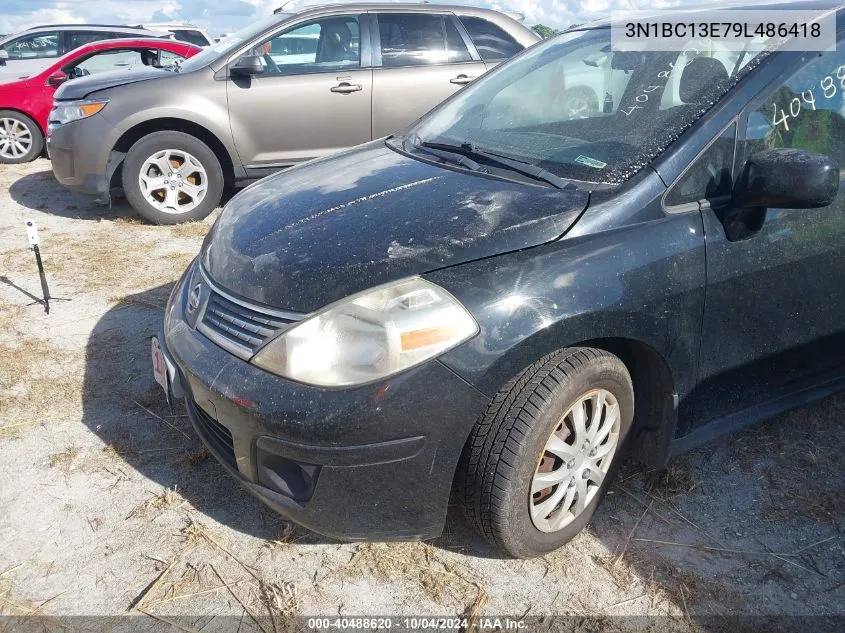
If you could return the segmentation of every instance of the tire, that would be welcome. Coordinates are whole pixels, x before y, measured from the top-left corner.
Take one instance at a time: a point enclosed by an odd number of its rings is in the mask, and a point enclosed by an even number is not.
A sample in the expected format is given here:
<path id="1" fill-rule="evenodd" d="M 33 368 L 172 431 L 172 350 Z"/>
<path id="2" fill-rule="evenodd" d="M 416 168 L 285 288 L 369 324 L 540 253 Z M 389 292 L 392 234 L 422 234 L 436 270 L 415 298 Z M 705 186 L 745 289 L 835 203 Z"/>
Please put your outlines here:
<path id="1" fill-rule="evenodd" d="M 44 136 L 39 126 L 31 118 L 24 114 L 13 110 L 0 110 L 0 164 L 19 164 L 31 162 L 41 155 L 44 147 Z M 14 140 L 17 143 L 6 143 L 7 134 L 15 134 Z"/>
<path id="2" fill-rule="evenodd" d="M 156 224 L 167 225 L 200 220 L 209 215 L 220 203 L 224 186 L 224 176 L 219 160 L 212 150 L 202 141 L 191 135 L 174 131 L 162 131 L 149 134 L 138 141 L 130 148 L 123 165 L 122 183 L 125 196 L 134 209 L 147 220 Z"/>
<path id="3" fill-rule="evenodd" d="M 532 558 L 555 550 L 570 540 L 587 525 L 618 469 L 633 419 L 634 399 L 631 378 L 624 364 L 615 356 L 602 350 L 587 348 L 567 348 L 546 356 L 508 383 L 496 396 L 468 439 L 458 467 L 456 491 L 468 521 L 476 531 L 498 549 L 515 558 Z M 580 437 L 587 438 L 591 429 L 596 429 L 600 440 L 584 450 L 590 462 L 576 462 L 577 456 L 566 462 L 547 450 L 554 435 L 574 444 L 575 409 L 584 406 L 587 422 Z M 559 477 L 562 473 L 571 473 L 559 483 L 530 495 L 535 476 Z M 544 500 L 551 510 L 548 520 L 542 519 Z M 593 424 L 592 411 L 596 409 L 604 411 Z M 578 508 L 582 488 L 585 492 L 583 510 Z M 600 453 L 608 451 L 614 438 L 616 447 L 603 458 Z M 598 471 L 604 471 L 603 479 L 595 483 Z M 551 498 L 559 493 L 565 496 L 555 503 Z M 618 407 L 618 419 L 613 411 L 613 401 Z M 572 512 L 563 512 L 568 500 Z M 565 455 L 579 447 L 565 448 Z M 602 433 L 608 433 L 607 439 L 601 440 Z"/>

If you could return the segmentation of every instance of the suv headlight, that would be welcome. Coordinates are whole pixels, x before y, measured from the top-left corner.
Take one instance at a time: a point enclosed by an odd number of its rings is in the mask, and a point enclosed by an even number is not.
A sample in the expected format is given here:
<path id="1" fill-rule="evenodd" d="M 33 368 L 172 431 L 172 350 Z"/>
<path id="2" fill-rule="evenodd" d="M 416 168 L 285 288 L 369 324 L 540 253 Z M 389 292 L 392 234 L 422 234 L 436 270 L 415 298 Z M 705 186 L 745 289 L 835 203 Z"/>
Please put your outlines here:
<path id="1" fill-rule="evenodd" d="M 473 337 L 479 331 L 475 320 L 463 306 L 445 290 L 420 278 L 412 278 L 377 287 L 346 298 L 301 322 L 268 343 L 250 361 L 269 372 L 297 381 L 317 386 L 332 387 L 352 386 L 379 380 L 429 360 Z"/>
<path id="2" fill-rule="evenodd" d="M 54 102 L 54 106 L 50 113 L 48 120 L 49 127 L 55 128 L 65 124 L 92 116 L 102 110 L 108 104 L 108 99 L 92 99 L 88 100 L 82 100 L 61 102 Z"/>

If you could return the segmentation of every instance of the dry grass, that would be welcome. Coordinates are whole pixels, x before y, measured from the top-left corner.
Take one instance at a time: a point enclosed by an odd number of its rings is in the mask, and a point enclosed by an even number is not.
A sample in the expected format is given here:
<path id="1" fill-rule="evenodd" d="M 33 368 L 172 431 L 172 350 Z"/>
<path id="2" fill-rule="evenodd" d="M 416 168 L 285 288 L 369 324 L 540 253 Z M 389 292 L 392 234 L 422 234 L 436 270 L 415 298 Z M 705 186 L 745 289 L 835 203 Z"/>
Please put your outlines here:
<path id="1" fill-rule="evenodd" d="M 211 458 L 211 454 L 206 447 L 203 445 L 186 452 L 181 455 L 181 461 L 190 467 L 195 467 L 207 461 Z"/>
<path id="2" fill-rule="evenodd" d="M 135 507 L 126 518 L 141 517 L 152 517 L 156 518 L 165 512 L 172 509 L 178 509 L 187 503 L 183 496 L 178 491 L 175 485 L 171 488 L 166 488 L 149 499 Z"/>
<path id="3" fill-rule="evenodd" d="M 196 222 L 189 222 L 168 227 L 170 233 L 179 238 L 204 238 L 212 226 L 203 221 L 198 221 Z"/>
<path id="4" fill-rule="evenodd" d="M 305 535 L 305 531 L 291 522 L 287 522 L 283 527 L 278 536 L 274 539 L 267 539 L 264 544 L 264 547 L 272 552 L 273 551 L 282 550 L 295 543 Z"/>
<path id="5" fill-rule="evenodd" d="M 681 461 L 674 461 L 666 469 L 653 474 L 648 486 L 649 492 L 658 498 L 664 500 L 679 495 L 686 495 L 694 492 L 699 486 L 698 478 L 695 472 L 686 464 Z"/>
<path id="6" fill-rule="evenodd" d="M 457 596 L 459 600 L 466 601 L 471 591 L 477 584 L 474 580 L 467 577 L 468 570 L 459 570 L 437 558 L 437 550 L 431 544 L 420 542 L 386 544 L 382 543 L 365 543 L 358 545 L 348 563 L 335 571 L 343 578 L 349 580 L 357 579 L 365 575 L 393 583 L 408 580 L 415 581 L 429 597 L 436 601 L 442 601 L 447 591 Z"/>
<path id="7" fill-rule="evenodd" d="M 165 509 L 177 506 L 184 502 L 184 499 L 178 491 L 175 485 L 171 488 L 167 488 L 154 497 L 150 502 L 151 505 L 155 507 Z"/>
<path id="8" fill-rule="evenodd" d="M 840 395 L 807 408 L 794 411 L 782 416 L 782 423 L 765 425 L 741 435 L 734 451 L 742 459 L 752 462 L 751 475 L 766 482 L 765 491 L 769 503 L 763 508 L 763 519 L 782 524 L 790 521 L 813 522 L 836 526 L 845 514 L 845 498 L 840 483 L 845 467 L 845 455 L 835 443 L 828 445 L 819 442 L 819 438 L 834 438 L 845 426 L 845 396 Z"/>
<path id="9" fill-rule="evenodd" d="M 52 286 L 66 292 L 122 291 L 126 294 L 174 281 L 195 256 L 196 251 L 182 252 L 168 249 L 170 234 L 146 225 L 136 227 L 125 221 L 130 230 L 116 232 L 107 223 L 96 225 L 83 235 L 58 233 L 43 241 L 41 253 L 45 269 Z M 34 267 L 31 254 L 23 248 L 0 252 L 0 270 L 5 270 L 10 275 L 34 275 Z"/>
<path id="10" fill-rule="evenodd" d="M 28 318 L 28 311 L 26 307 L 22 305 L 13 305 L 5 304 L 0 311 L 0 332 L 11 337 L 15 337 L 23 332 Z"/>
<path id="11" fill-rule="evenodd" d="M 51 468 L 60 470 L 66 474 L 71 472 L 72 470 L 73 463 L 82 450 L 76 446 L 71 446 L 63 451 L 51 454 L 48 458 L 47 465 Z"/>
<path id="12" fill-rule="evenodd" d="M 243 609 L 243 614 L 253 621 L 263 633 L 295 631 L 295 618 L 300 612 L 302 606 L 297 586 L 291 582 L 266 579 L 255 567 L 247 565 L 219 542 L 203 524 L 189 518 L 182 531 L 187 547 L 165 566 L 154 582 L 149 585 L 134 602 L 133 608 L 153 618 L 167 622 L 169 615 L 159 612 L 160 608 L 178 601 L 181 613 L 186 609 L 190 599 L 223 591 L 227 591 Z M 247 575 L 234 581 L 223 576 L 225 569 L 232 567 L 232 562 Z M 228 564 L 224 566 L 220 561 L 210 562 L 209 550 L 204 546 L 210 547 L 227 556 Z M 202 556 L 202 561 L 198 563 L 184 561 L 189 551 L 195 551 L 197 556 Z"/>
<path id="13" fill-rule="evenodd" d="M 35 338 L 19 338 L 14 345 L 0 341 L 0 357 L 3 361 L 0 365 L 0 391 L 5 395 L 0 401 L 0 411 L 5 425 L 27 421 L 37 422 L 60 417 L 81 408 L 82 398 L 82 380 L 78 375 L 84 363 L 84 354 L 80 351 L 71 351 Z"/>
<path id="14" fill-rule="evenodd" d="M 190 517 L 181 531 L 181 535 L 186 542 L 190 545 L 197 545 L 204 540 L 207 529 L 204 524 L 201 523 Z"/>

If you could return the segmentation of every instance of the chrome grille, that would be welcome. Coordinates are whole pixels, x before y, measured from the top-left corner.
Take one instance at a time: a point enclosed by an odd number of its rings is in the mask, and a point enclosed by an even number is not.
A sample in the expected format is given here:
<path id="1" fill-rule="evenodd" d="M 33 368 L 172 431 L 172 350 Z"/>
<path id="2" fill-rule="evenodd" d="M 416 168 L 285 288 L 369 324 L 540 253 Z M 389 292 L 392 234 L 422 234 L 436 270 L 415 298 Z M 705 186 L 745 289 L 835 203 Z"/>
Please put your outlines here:
<path id="1" fill-rule="evenodd" d="M 304 315 L 280 311 L 248 303 L 228 295 L 209 281 L 207 275 L 203 274 L 205 284 L 208 290 L 196 328 L 214 342 L 241 358 L 248 359 L 266 342 L 277 333 L 302 319 Z"/>

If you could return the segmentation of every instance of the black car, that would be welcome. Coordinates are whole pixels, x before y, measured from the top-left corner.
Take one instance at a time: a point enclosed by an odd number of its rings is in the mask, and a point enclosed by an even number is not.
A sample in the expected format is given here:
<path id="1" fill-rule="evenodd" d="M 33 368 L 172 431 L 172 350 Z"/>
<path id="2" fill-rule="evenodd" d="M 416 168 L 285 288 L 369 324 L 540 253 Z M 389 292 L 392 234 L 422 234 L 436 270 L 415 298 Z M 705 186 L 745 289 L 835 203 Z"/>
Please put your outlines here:
<path id="1" fill-rule="evenodd" d="M 845 154 L 845 35 L 839 14 L 838 50 L 821 53 L 694 50 L 675 52 L 612 51 L 607 25 L 587 25 L 537 45 L 452 98 L 402 134 L 291 169 L 253 185 L 230 201 L 207 238 L 199 256 L 175 287 L 166 312 L 163 341 L 152 341 L 159 380 L 185 399 L 193 425 L 214 454 L 245 487 L 286 517 L 325 535 L 345 539 L 426 539 L 440 534 L 453 488 L 474 527 L 508 555 L 537 556 L 564 544 L 588 523 L 625 453 L 656 465 L 702 442 L 843 388 L 845 358 L 845 202 L 840 194 L 840 164 Z M 587 88 L 603 97 L 578 108 L 559 106 Z"/>

